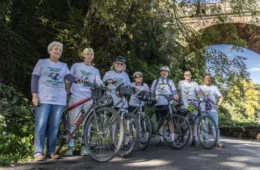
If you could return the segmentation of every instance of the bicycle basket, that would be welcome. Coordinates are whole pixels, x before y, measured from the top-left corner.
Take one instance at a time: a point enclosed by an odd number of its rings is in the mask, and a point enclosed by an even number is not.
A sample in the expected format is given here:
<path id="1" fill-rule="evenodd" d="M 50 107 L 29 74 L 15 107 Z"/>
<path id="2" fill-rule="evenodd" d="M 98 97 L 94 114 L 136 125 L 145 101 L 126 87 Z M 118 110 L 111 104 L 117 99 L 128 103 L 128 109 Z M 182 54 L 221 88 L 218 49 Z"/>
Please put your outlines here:
<path id="1" fill-rule="evenodd" d="M 137 97 L 139 100 L 146 101 L 150 101 L 151 99 L 151 93 L 146 91 L 140 91 L 142 92 L 138 93 Z"/>
<path id="2" fill-rule="evenodd" d="M 133 92 L 132 88 L 128 86 L 119 85 L 116 89 L 116 95 L 120 97 L 125 96 L 131 96 Z"/>
<path id="3" fill-rule="evenodd" d="M 194 102 L 192 102 L 188 104 L 187 107 L 188 111 L 191 113 L 197 112 L 198 108 L 197 104 Z"/>
<path id="4" fill-rule="evenodd" d="M 108 107 L 113 106 L 113 100 L 112 96 L 108 95 L 104 95 L 100 97 L 97 99 L 97 105 L 98 109 L 100 107 Z"/>

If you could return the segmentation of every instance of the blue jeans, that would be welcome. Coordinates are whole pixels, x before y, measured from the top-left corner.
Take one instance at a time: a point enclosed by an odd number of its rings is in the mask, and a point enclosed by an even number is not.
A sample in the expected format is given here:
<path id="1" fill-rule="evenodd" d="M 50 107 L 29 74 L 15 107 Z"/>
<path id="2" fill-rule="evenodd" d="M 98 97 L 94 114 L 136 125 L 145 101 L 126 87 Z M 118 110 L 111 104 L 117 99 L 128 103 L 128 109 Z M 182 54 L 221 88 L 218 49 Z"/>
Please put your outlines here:
<path id="1" fill-rule="evenodd" d="M 64 109 L 65 106 L 61 105 L 44 104 L 40 104 L 42 105 L 36 107 L 35 110 L 35 128 L 34 153 L 35 156 L 38 153 L 42 153 L 42 155 L 44 151 L 44 147 L 45 137 L 47 137 L 47 149 L 46 154 L 48 155 L 54 152 L 55 152 L 57 135 L 60 123 L 60 122 Z"/>
<path id="2" fill-rule="evenodd" d="M 217 110 L 210 110 L 209 112 L 208 110 L 208 115 L 210 115 L 213 120 L 216 124 L 217 128 L 218 128 L 218 115 L 216 111 Z M 219 128 L 218 130 L 218 136 L 217 143 L 220 143 L 220 135 Z"/>

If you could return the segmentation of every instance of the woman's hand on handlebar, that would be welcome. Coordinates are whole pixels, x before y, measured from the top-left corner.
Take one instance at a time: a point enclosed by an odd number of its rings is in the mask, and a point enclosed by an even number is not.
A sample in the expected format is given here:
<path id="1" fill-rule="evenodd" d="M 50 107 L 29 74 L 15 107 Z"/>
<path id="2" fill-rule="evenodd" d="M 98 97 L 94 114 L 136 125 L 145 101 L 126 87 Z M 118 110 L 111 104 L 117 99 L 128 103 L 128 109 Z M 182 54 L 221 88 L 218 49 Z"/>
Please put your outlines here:
<path id="1" fill-rule="evenodd" d="M 80 83 L 84 82 L 84 79 L 78 78 L 76 78 L 75 81 L 76 83 Z"/>
<path id="2" fill-rule="evenodd" d="M 117 81 L 113 79 L 106 79 L 108 80 L 104 81 L 104 83 L 107 87 L 108 84 L 115 84 Z"/>
<path id="3" fill-rule="evenodd" d="M 178 94 L 174 94 L 174 96 L 173 96 L 176 101 L 180 100 L 179 99 L 179 98 Z"/>

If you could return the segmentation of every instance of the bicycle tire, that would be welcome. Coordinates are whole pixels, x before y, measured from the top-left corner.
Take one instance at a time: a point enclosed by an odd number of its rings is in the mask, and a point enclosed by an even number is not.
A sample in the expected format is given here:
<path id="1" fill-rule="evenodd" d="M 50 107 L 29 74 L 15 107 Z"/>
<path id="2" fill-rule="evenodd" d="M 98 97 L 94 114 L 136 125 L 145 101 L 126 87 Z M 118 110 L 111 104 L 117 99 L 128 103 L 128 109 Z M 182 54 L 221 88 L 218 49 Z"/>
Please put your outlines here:
<path id="1" fill-rule="evenodd" d="M 69 133 L 68 128 L 66 114 L 63 114 L 63 115 L 60 122 L 59 129 L 57 134 L 56 147 L 56 151 L 54 151 L 58 154 L 59 154 L 63 147 L 67 142 L 66 141 L 66 137 L 64 136 L 68 136 Z"/>
<path id="2" fill-rule="evenodd" d="M 140 126 L 139 135 L 139 140 L 137 145 L 140 150 L 145 150 L 148 146 L 150 142 L 152 135 L 152 125 L 150 119 L 147 115 L 140 115 L 138 116 L 138 120 L 139 122 L 139 118 L 140 116 L 139 128 Z M 144 136 L 145 138 L 146 136 L 146 139 L 142 140 Z"/>
<path id="3" fill-rule="evenodd" d="M 90 156 L 95 160 L 99 162 L 106 162 L 112 159 L 119 151 L 123 142 L 124 132 L 124 127 L 120 117 L 118 113 L 113 109 L 109 107 L 104 107 L 97 109 L 95 113 L 93 112 L 89 113 L 91 114 L 87 120 L 84 129 L 84 139 L 87 151 L 88 151 Z M 110 134 L 113 133 L 113 127 L 116 127 L 114 132 L 115 132 L 114 138 L 113 140 L 113 135 Z"/>
<path id="4" fill-rule="evenodd" d="M 212 118 L 211 116 L 207 115 L 202 115 L 200 118 L 197 129 L 198 138 L 200 143 L 203 148 L 207 149 L 211 149 L 216 146 L 216 145 L 218 138 L 218 127 L 217 127 L 215 122 Z"/>
<path id="5" fill-rule="evenodd" d="M 126 148 L 123 144 L 119 152 L 119 154 L 120 156 L 125 157 L 130 155 L 134 149 L 138 141 L 139 137 L 139 126 L 137 118 L 133 113 L 126 113 L 124 119 L 125 120 L 129 122 L 129 129 L 127 128 L 123 129 L 125 130 L 125 137 L 128 137 L 129 139 L 130 147 Z M 126 142 L 124 139 L 124 144 L 126 144 Z"/>
<path id="6" fill-rule="evenodd" d="M 188 120 L 183 116 L 181 115 L 173 115 L 171 119 L 169 118 L 164 126 L 163 134 L 164 142 L 170 147 L 176 149 L 180 149 L 184 147 L 188 142 L 191 136 L 191 127 Z M 170 124 L 172 121 L 174 133 L 174 142 L 172 139 L 170 129 Z"/>

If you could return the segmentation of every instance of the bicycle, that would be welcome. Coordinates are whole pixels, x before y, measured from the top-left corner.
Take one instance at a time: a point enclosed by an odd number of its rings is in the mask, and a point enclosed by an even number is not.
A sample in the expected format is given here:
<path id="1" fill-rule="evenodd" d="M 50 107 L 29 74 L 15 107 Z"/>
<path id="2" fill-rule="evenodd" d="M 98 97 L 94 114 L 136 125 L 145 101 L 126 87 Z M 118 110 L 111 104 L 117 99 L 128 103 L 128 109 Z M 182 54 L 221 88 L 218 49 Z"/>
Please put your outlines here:
<path id="1" fill-rule="evenodd" d="M 139 139 L 137 145 L 138 148 L 142 150 L 145 150 L 148 146 L 150 142 L 152 135 L 152 126 L 150 118 L 146 114 L 144 111 L 143 109 L 142 111 L 141 101 L 145 101 L 150 100 L 150 92 L 142 91 L 141 91 L 136 95 L 139 105 L 136 109 L 131 112 L 133 114 L 137 116 L 137 118 L 140 130 L 139 131 Z"/>
<path id="2" fill-rule="evenodd" d="M 203 148 L 207 149 L 211 149 L 216 145 L 218 137 L 218 129 L 215 122 L 214 121 L 211 117 L 207 111 L 204 115 L 201 111 L 201 106 L 199 106 L 203 103 L 207 103 L 206 104 L 210 102 L 214 104 L 212 101 L 201 100 L 193 99 L 189 99 L 187 100 L 191 102 L 190 103 L 188 107 L 190 107 L 189 110 L 186 109 L 182 110 L 180 109 L 180 105 L 182 104 L 176 105 L 177 107 L 178 113 L 186 117 L 189 114 L 194 114 L 197 112 L 199 113 L 192 119 L 190 116 L 189 121 L 191 126 L 195 125 L 197 118 L 198 120 L 197 133 L 199 141 L 199 142 Z M 188 111 L 190 110 L 191 110 L 194 109 L 193 112 Z"/>
<path id="3" fill-rule="evenodd" d="M 163 110 L 167 111 L 167 115 L 161 120 L 160 121 L 156 130 L 153 130 L 154 137 L 158 134 L 159 136 L 163 136 L 163 142 L 167 144 L 170 147 L 176 149 L 180 149 L 184 147 L 189 140 L 191 135 L 191 127 L 188 120 L 183 116 L 179 114 L 175 114 L 171 105 L 170 101 L 175 100 L 173 96 L 172 95 L 167 95 L 161 94 L 156 96 L 162 96 L 166 98 L 168 102 L 167 106 L 156 110 Z M 161 134 L 160 129 L 163 125 L 163 134 Z M 170 133 L 174 133 L 174 141 L 172 138 Z"/>
<path id="4" fill-rule="evenodd" d="M 113 107 L 114 108 L 120 104 L 121 104 L 121 107 L 118 108 L 118 112 L 117 113 L 121 115 L 121 119 L 124 123 L 125 131 L 125 138 L 124 142 L 127 146 L 127 148 L 124 144 L 123 146 L 119 152 L 119 155 L 123 157 L 129 156 L 131 154 L 135 147 L 139 137 L 139 126 L 137 118 L 133 113 L 129 113 L 127 108 L 124 107 L 127 102 L 127 97 L 132 95 L 133 91 L 136 90 L 132 87 L 128 86 L 119 85 L 116 90 L 116 92 L 121 98 L 121 100 L 116 103 Z M 125 141 L 126 139 L 130 141 L 127 142 Z"/>
<path id="5" fill-rule="evenodd" d="M 110 90 L 105 87 L 99 86 L 94 83 L 91 90 L 93 95 L 89 98 L 86 98 L 66 108 L 63 115 L 61 122 L 60 127 L 57 138 L 58 139 L 56 153 L 59 153 L 63 146 L 69 143 L 70 139 L 78 139 L 74 135 L 79 128 L 85 118 L 86 122 L 84 126 L 84 130 L 83 137 L 85 142 L 86 148 L 92 158 L 97 161 L 102 162 L 106 162 L 112 159 L 119 151 L 123 142 L 124 130 L 123 123 L 120 117 L 116 111 L 110 107 L 114 101 L 111 96 L 104 95 L 104 91 Z M 68 120 L 67 122 L 68 111 L 92 99 L 93 103 L 87 111 L 82 110 L 79 114 L 81 116 L 75 124 L 75 128 L 71 133 L 68 129 Z M 115 139 L 111 139 L 111 130 L 113 125 L 117 125 L 116 134 L 116 144 Z"/>

